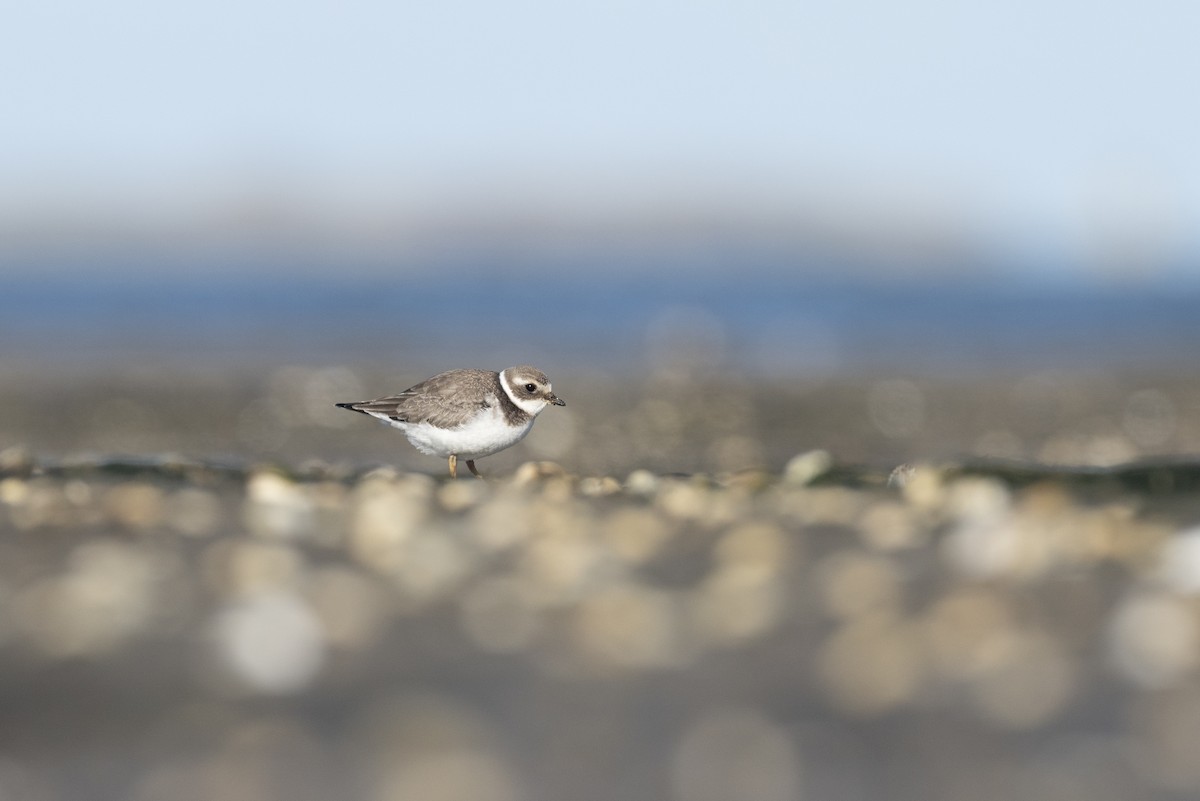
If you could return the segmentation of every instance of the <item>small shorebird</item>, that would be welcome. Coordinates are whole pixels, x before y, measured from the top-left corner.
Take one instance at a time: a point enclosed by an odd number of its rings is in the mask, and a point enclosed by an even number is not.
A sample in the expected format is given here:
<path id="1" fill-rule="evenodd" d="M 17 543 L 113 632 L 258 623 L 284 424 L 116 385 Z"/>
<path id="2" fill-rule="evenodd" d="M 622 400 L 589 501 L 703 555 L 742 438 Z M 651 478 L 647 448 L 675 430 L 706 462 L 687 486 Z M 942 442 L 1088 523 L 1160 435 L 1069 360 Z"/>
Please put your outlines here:
<path id="1" fill-rule="evenodd" d="M 473 369 L 456 369 L 433 376 L 398 394 L 367 401 L 335 404 L 339 407 L 367 414 L 401 430 L 420 452 L 447 458 L 451 477 L 457 477 L 457 459 L 462 458 L 473 475 L 482 478 L 474 463 L 476 459 L 493 454 L 517 443 L 529 432 L 538 414 L 548 405 L 565 406 L 565 401 L 554 394 L 549 379 L 538 369 L 525 365 L 508 368 L 501 372 Z"/>

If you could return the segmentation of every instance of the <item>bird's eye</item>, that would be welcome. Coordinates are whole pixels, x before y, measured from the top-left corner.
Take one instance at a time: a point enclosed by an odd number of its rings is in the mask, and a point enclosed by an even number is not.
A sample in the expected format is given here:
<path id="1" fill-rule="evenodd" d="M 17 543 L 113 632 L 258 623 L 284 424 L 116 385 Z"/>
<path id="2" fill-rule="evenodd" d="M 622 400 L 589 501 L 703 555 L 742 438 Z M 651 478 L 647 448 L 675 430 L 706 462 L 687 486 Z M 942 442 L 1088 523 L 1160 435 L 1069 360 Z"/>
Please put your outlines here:
<path id="1" fill-rule="evenodd" d="M 536 390 L 535 384 L 531 383 L 527 383 L 524 387 L 527 392 L 532 393 Z"/>

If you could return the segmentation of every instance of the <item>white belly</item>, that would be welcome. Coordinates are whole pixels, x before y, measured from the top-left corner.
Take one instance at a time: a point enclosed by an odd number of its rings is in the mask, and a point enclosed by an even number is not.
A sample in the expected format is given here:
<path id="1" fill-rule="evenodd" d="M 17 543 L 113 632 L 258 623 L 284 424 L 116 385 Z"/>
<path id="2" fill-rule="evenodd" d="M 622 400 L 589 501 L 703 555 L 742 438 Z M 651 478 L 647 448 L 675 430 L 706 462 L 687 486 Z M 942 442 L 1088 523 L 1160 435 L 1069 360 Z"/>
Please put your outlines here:
<path id="1" fill-rule="evenodd" d="M 514 427 L 507 424 L 500 409 L 494 406 L 468 423 L 453 429 L 442 429 L 426 423 L 410 423 L 394 421 L 387 421 L 391 425 L 402 430 L 413 445 L 423 453 L 445 458 L 453 454 L 463 459 L 474 459 L 493 454 L 517 443 L 529 432 L 533 423 L 532 416 L 525 424 Z"/>

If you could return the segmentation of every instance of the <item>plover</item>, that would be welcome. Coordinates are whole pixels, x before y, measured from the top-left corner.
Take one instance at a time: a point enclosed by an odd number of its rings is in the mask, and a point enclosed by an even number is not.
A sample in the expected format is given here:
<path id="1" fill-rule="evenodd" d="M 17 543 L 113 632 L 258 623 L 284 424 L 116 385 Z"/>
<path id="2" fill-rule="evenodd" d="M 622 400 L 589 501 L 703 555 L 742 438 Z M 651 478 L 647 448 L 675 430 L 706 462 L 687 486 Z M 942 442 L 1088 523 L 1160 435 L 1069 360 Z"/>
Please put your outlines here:
<path id="1" fill-rule="evenodd" d="M 412 444 L 423 453 L 448 458 L 451 478 L 457 477 L 457 459 L 463 458 L 472 474 L 482 478 L 474 463 L 476 459 L 493 454 L 517 443 L 529 432 L 538 414 L 548 405 L 565 406 L 565 401 L 553 393 L 550 381 L 544 373 L 530 365 L 509 367 L 502 372 L 473 369 L 450 370 L 429 378 L 398 394 L 367 401 L 335 404 L 339 407 L 367 414 L 401 430 Z"/>

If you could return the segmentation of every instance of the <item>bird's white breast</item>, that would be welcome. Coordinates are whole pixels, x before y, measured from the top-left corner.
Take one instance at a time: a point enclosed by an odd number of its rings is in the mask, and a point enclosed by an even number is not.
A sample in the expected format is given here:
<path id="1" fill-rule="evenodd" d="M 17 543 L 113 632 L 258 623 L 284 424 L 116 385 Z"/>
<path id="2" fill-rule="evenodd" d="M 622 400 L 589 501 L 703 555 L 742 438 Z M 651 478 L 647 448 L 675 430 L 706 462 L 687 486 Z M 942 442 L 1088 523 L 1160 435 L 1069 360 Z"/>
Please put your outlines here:
<path id="1" fill-rule="evenodd" d="M 533 424 L 533 417 L 517 427 L 508 424 L 495 399 L 489 408 L 481 408 L 479 414 L 469 422 L 452 429 L 441 428 L 425 422 L 415 423 L 385 420 L 391 425 L 403 431 L 413 446 L 423 453 L 445 458 L 453 454 L 464 459 L 475 459 L 493 454 L 517 443 L 528 433 Z"/>

